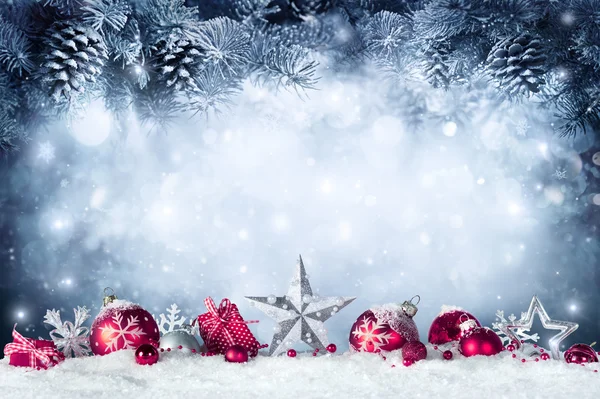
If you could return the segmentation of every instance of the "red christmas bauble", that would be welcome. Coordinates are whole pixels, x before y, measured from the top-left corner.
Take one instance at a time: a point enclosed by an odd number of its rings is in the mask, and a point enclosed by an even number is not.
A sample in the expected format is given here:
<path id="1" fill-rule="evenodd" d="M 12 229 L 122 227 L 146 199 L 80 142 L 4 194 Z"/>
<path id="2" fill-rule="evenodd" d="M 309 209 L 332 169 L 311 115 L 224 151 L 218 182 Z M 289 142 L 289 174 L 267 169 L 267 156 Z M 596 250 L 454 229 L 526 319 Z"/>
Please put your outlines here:
<path id="1" fill-rule="evenodd" d="M 329 353 L 335 353 L 337 349 L 337 346 L 334 344 L 332 343 L 328 345 L 327 348 L 326 348 Z"/>
<path id="2" fill-rule="evenodd" d="M 451 360 L 453 357 L 453 355 L 452 351 L 448 350 L 447 350 L 443 352 L 443 358 L 446 360 Z"/>
<path id="3" fill-rule="evenodd" d="M 135 349 L 145 343 L 158 343 L 160 336 L 159 329 L 152 315 L 139 305 L 123 300 L 114 300 L 104 306 L 92 324 L 90 336 L 90 344 L 92 352 L 96 355 L 104 355 L 122 349 Z"/>
<path id="4" fill-rule="evenodd" d="M 287 356 L 292 358 L 296 357 L 297 353 L 296 350 L 292 349 L 289 349 L 287 352 Z"/>
<path id="5" fill-rule="evenodd" d="M 564 354 L 565 362 L 570 363 L 580 364 L 587 363 L 598 362 L 598 358 L 593 348 L 586 344 L 573 344 Z"/>
<path id="6" fill-rule="evenodd" d="M 500 353 L 503 349 L 502 341 L 498 335 L 495 332 L 488 328 L 480 327 L 475 327 L 460 338 L 459 345 L 459 351 L 463 356 L 468 357 L 478 355 L 492 356 Z"/>
<path id="7" fill-rule="evenodd" d="M 406 314 L 399 305 L 392 304 L 379 307 L 375 307 L 361 314 L 351 328 L 349 339 L 351 347 L 355 350 L 365 352 L 392 351 L 402 348 L 405 343 L 409 341 L 418 341 L 419 335 L 417 327 L 412 317 Z"/>
<path id="8" fill-rule="evenodd" d="M 475 317 L 469 313 L 459 309 L 453 309 L 448 311 L 443 311 L 435 318 L 430 327 L 428 335 L 428 342 L 435 345 L 440 345 L 459 340 L 461 336 L 460 324 L 467 319 L 471 319 L 476 321 L 478 327 L 482 326 Z"/>
<path id="9" fill-rule="evenodd" d="M 405 344 L 402 348 L 402 353 L 403 359 L 407 359 L 412 361 L 413 363 L 422 360 L 426 359 L 427 355 L 427 351 L 426 347 L 422 342 L 418 341 L 410 341 Z"/>
<path id="10" fill-rule="evenodd" d="M 154 364 L 158 361 L 159 357 L 158 349 L 153 345 L 149 343 L 146 343 L 141 345 L 136 349 L 135 354 L 135 359 L 137 364 L 144 365 L 150 365 Z"/>
<path id="11" fill-rule="evenodd" d="M 249 358 L 248 351 L 244 346 L 240 345 L 231 345 L 226 351 L 224 356 L 226 361 L 234 363 L 243 363 L 247 362 Z"/>

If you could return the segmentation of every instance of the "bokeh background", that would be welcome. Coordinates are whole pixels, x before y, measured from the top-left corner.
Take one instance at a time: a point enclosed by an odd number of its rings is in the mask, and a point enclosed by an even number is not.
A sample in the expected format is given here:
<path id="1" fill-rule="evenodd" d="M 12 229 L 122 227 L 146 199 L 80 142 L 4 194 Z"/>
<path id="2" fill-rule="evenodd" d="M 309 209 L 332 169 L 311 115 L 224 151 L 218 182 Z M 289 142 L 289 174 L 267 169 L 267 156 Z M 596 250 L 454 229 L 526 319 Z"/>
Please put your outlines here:
<path id="1" fill-rule="evenodd" d="M 421 297 L 416 321 L 423 341 L 442 305 L 458 305 L 475 314 L 485 325 L 491 325 L 498 309 L 518 315 L 527 309 L 532 296 L 537 293 L 553 319 L 577 321 L 581 327 L 564 344 L 595 342 L 600 336 L 600 253 L 598 227 L 600 204 L 600 145 L 593 133 L 564 139 L 554 134 L 553 115 L 525 102 L 500 107 L 484 92 L 456 88 L 445 92 L 415 84 L 411 93 L 390 91 L 391 83 L 369 73 L 342 76 L 326 72 L 317 90 L 300 95 L 257 88 L 248 83 L 228 112 L 203 118 L 182 118 L 163 131 L 139 124 L 134 112 L 118 129 L 100 101 L 95 101 L 81 118 L 47 127 L 18 152 L 3 158 L 0 167 L 0 344 L 8 343 L 14 322 L 25 335 L 48 337 L 41 322 L 46 309 L 62 309 L 63 319 L 72 319 L 72 308 L 82 304 L 98 312 L 104 287 L 112 287 L 120 298 L 138 302 L 156 315 L 176 302 L 188 317 L 204 313 L 203 298 L 229 298 L 238 304 L 244 318 L 262 320 L 253 328 L 261 342 L 270 342 L 273 322 L 245 302 L 244 297 L 286 293 L 298 254 L 302 254 L 314 290 L 322 295 L 358 296 L 357 300 L 326 323 L 331 341 L 345 349 L 352 322 L 371 305 L 403 301 L 417 294 Z M 537 321 L 533 331 L 541 333 L 543 346 L 548 338 Z M 468 118 L 456 118 L 468 108 Z"/>

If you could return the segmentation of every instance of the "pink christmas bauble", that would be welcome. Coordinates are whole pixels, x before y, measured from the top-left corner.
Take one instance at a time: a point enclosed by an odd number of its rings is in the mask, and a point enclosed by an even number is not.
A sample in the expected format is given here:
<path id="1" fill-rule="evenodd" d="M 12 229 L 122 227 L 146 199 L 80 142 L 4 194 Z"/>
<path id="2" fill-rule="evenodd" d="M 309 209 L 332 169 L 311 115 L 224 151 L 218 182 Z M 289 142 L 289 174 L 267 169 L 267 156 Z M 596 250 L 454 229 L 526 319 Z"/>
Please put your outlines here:
<path id="1" fill-rule="evenodd" d="M 426 347 L 422 342 L 418 341 L 410 341 L 405 344 L 402 348 L 402 353 L 403 359 L 407 359 L 413 362 L 413 363 L 422 360 L 426 359 L 427 355 L 427 351 Z"/>
<path id="2" fill-rule="evenodd" d="M 584 344 L 573 344 L 564 354 L 565 362 L 570 363 L 580 364 L 587 363 L 598 362 L 598 358 L 594 350 L 590 345 Z"/>
<path id="3" fill-rule="evenodd" d="M 238 363 L 244 363 L 248 361 L 249 357 L 248 353 L 248 349 L 241 345 L 231 345 L 226 351 L 224 355 L 227 362 Z"/>
<path id="4" fill-rule="evenodd" d="M 95 355 L 104 355 L 122 349 L 136 349 L 141 345 L 146 343 L 157 344 L 160 337 L 159 329 L 152 315 L 139 305 L 126 301 L 117 299 L 105 305 L 93 322 L 90 335 L 90 344 L 92 351 Z"/>
<path id="5" fill-rule="evenodd" d="M 459 345 L 459 351 L 463 356 L 468 357 L 478 355 L 492 356 L 500 353 L 503 349 L 502 341 L 496 333 L 488 328 L 476 327 L 460 338 Z"/>
<path id="6" fill-rule="evenodd" d="M 149 343 L 146 343 L 141 345 L 136 349 L 135 354 L 135 359 L 137 364 L 144 365 L 151 365 L 157 363 L 159 358 L 159 354 L 157 348 L 153 345 Z"/>
<path id="7" fill-rule="evenodd" d="M 419 334 L 414 320 L 403 312 L 402 308 L 398 305 L 391 304 L 372 308 L 362 313 L 353 325 L 350 332 L 349 341 L 352 348 L 357 351 L 367 352 L 388 351 L 392 351 L 402 348 L 407 341 L 418 341 Z"/>
<path id="8" fill-rule="evenodd" d="M 478 327 L 482 326 L 474 316 L 467 312 L 459 309 L 452 309 L 454 310 L 444 311 L 435 318 L 430 327 L 428 335 L 428 342 L 435 345 L 440 345 L 459 340 L 461 336 L 460 324 L 467 319 L 471 319 L 476 321 Z"/>

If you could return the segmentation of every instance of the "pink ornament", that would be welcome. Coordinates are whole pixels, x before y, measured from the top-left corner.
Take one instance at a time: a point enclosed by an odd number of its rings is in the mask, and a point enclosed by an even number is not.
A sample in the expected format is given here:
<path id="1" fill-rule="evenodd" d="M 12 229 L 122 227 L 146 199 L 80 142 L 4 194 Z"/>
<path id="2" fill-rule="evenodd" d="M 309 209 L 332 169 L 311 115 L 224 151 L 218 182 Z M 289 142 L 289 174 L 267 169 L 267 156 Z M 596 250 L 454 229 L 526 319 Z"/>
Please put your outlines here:
<path id="1" fill-rule="evenodd" d="M 244 363 L 248 361 L 249 357 L 248 353 L 248 349 L 241 345 L 231 345 L 226 351 L 225 354 L 225 360 L 229 362 L 236 363 Z"/>
<path id="2" fill-rule="evenodd" d="M 516 345 L 510 344 L 505 348 L 509 351 L 512 352 L 516 349 L 515 346 Z"/>
<path id="3" fill-rule="evenodd" d="M 91 351 L 96 355 L 104 355 L 122 349 L 135 349 L 145 343 L 155 343 L 159 341 L 160 336 L 158 327 L 152 315 L 139 305 L 126 301 L 117 299 L 105 304 L 91 326 L 90 341 Z"/>
<path id="4" fill-rule="evenodd" d="M 548 353 L 544 352 L 545 353 L 541 353 L 540 358 L 545 361 L 550 359 L 550 355 Z"/>
<path id="5" fill-rule="evenodd" d="M 327 348 L 326 348 L 329 353 L 335 353 L 337 349 L 337 346 L 334 344 L 332 343 L 328 345 Z"/>
<path id="6" fill-rule="evenodd" d="M 411 366 L 414 362 L 412 360 L 408 359 L 403 359 L 403 365 L 407 367 Z"/>
<path id="7" fill-rule="evenodd" d="M 159 357 L 159 353 L 157 348 L 149 343 L 146 343 L 139 346 L 135 351 L 135 359 L 137 364 L 144 365 L 152 365 L 158 362 Z"/>
<path id="8" fill-rule="evenodd" d="M 431 324 L 428 335 L 428 343 L 439 345 L 454 341 L 459 341 L 461 334 L 460 324 L 466 318 L 474 320 L 479 328 L 481 326 L 478 320 L 474 316 L 469 313 L 459 309 L 444 312 L 437 316 Z"/>
<path id="9" fill-rule="evenodd" d="M 592 347 L 586 344 L 573 344 L 564 354 L 565 362 L 569 363 L 582 364 L 587 363 L 598 362 L 598 358 L 595 352 Z"/>
<path id="10" fill-rule="evenodd" d="M 503 348 L 502 341 L 495 332 L 488 328 L 482 327 L 478 327 L 475 320 L 469 319 L 461 324 L 462 336 L 459 342 L 459 350 L 463 356 L 468 357 L 478 355 L 492 356 L 501 352 Z"/>
<path id="11" fill-rule="evenodd" d="M 446 360 L 451 360 L 453 357 L 453 355 L 452 351 L 448 350 L 447 350 L 443 352 L 443 358 Z"/>
<path id="12" fill-rule="evenodd" d="M 293 358 L 295 358 L 297 354 L 296 350 L 292 349 L 289 349 L 287 352 L 287 356 Z"/>
<path id="13" fill-rule="evenodd" d="M 402 355 L 404 359 L 411 360 L 413 363 L 422 360 L 426 359 L 427 355 L 427 350 L 425 345 L 419 341 L 410 341 L 405 344 L 402 348 Z"/>
<path id="14" fill-rule="evenodd" d="M 362 313 L 353 325 L 350 333 L 349 340 L 351 348 L 357 351 L 367 352 L 390 351 L 400 349 L 406 342 L 418 340 L 419 334 L 415 323 L 412 317 L 403 310 L 402 306 L 392 304 L 373 308 Z"/>

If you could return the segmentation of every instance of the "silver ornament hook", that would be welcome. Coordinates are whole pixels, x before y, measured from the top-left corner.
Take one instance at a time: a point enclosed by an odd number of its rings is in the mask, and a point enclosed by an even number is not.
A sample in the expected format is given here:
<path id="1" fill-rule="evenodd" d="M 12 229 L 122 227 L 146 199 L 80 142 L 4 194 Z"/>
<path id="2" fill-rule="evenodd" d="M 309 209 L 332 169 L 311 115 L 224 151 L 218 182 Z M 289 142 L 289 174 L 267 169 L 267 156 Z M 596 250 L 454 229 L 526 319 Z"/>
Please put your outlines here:
<path id="1" fill-rule="evenodd" d="M 420 302 L 420 295 L 416 295 L 412 297 L 409 302 L 415 305 L 418 305 Z M 418 298 L 417 302 L 415 304 L 413 301 L 414 298 Z"/>

